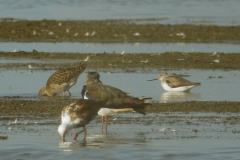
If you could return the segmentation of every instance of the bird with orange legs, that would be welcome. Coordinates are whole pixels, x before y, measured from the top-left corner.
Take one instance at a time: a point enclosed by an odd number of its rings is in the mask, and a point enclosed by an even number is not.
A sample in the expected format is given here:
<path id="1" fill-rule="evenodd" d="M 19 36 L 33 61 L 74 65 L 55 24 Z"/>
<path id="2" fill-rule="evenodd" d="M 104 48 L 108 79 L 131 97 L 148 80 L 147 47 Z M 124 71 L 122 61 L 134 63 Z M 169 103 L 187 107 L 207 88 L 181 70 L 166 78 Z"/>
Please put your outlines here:
<path id="1" fill-rule="evenodd" d="M 79 99 L 79 100 L 70 104 L 63 108 L 61 115 L 61 123 L 58 128 L 58 131 L 61 137 L 63 142 L 65 142 L 65 137 L 69 130 L 73 129 L 74 128 L 78 128 L 82 127 L 84 129 L 81 131 L 76 133 L 73 139 L 77 140 L 78 135 L 83 132 L 84 132 L 84 140 L 86 140 L 87 133 L 86 129 L 86 125 L 90 123 L 98 114 L 99 110 L 104 107 L 106 107 L 108 100 L 103 100 L 99 101 L 95 100 L 91 100 Z M 128 108 L 132 108 L 134 110 L 141 110 L 143 114 L 144 112 L 145 114 L 145 107 L 151 104 L 147 103 L 143 103 L 139 104 L 134 103 L 130 103 L 123 99 L 122 102 L 125 103 Z M 109 108 L 113 108 L 120 109 L 123 107 L 120 105 L 110 105 Z"/>
<path id="2" fill-rule="evenodd" d="M 85 99 L 98 100 L 107 100 L 107 102 L 103 108 L 97 113 L 102 116 L 102 129 L 103 127 L 103 117 L 107 117 L 105 118 L 106 124 L 106 131 L 107 133 L 107 128 L 108 116 L 111 115 L 115 114 L 119 112 L 125 112 L 130 110 L 126 110 L 123 108 L 131 108 L 132 104 L 141 106 L 141 105 L 145 106 L 149 102 L 153 99 L 152 98 L 148 98 L 140 97 L 137 98 L 133 97 L 128 93 L 126 93 L 114 87 L 102 84 L 100 80 L 100 75 L 96 72 L 89 72 L 87 76 L 87 79 L 85 85 L 83 86 L 82 93 L 81 93 L 83 98 Z M 146 114 L 141 109 L 135 108 L 134 111 L 139 112 L 137 113 Z M 110 109 L 114 106 L 117 107 L 121 107 L 121 110 L 117 109 Z M 109 108 L 109 109 L 105 109 L 105 108 Z"/>

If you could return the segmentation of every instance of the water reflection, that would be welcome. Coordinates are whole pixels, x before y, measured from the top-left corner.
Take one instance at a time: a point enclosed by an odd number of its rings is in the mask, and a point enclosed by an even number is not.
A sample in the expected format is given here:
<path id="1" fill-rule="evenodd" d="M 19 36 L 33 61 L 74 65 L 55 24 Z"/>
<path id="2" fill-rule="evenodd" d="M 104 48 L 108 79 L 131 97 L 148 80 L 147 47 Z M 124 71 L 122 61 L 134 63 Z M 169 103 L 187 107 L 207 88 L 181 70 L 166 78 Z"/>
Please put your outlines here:
<path id="1" fill-rule="evenodd" d="M 78 141 L 74 142 L 63 142 L 59 143 L 59 148 L 63 148 L 63 151 L 74 151 L 71 149 L 70 148 L 74 147 L 72 148 L 77 147 L 86 147 L 87 143 L 88 142 L 84 140 L 81 142 L 76 142 Z M 96 147 L 94 148 L 98 148 L 100 147 Z"/>
<path id="2" fill-rule="evenodd" d="M 80 141 L 80 137 L 78 141 L 70 142 L 63 142 L 59 143 L 59 148 L 63 148 L 63 151 L 74 151 L 70 148 L 80 147 L 95 148 L 101 148 L 102 145 L 103 147 L 104 142 L 104 138 L 103 136 L 95 135 L 96 136 L 91 136 L 87 137 L 87 140 L 81 139 Z"/>
<path id="3" fill-rule="evenodd" d="M 127 145 L 131 144 L 138 145 L 144 145 L 149 142 L 147 141 L 145 136 L 141 136 L 140 138 L 126 137 L 117 136 L 112 134 L 110 135 L 111 136 L 102 134 L 103 135 L 96 135 L 88 136 L 86 139 L 88 140 L 80 140 L 72 142 L 60 142 L 58 147 L 63 149 L 62 151 L 68 152 L 69 151 L 74 151 L 74 148 L 80 148 L 78 147 L 89 148 L 109 148 L 114 149 L 112 148 L 117 147 L 120 145 Z"/>
<path id="4" fill-rule="evenodd" d="M 45 159 L 96 159 L 185 159 L 225 159 L 226 155 L 230 159 L 239 159 L 239 113 L 215 113 L 211 112 L 203 113 L 199 112 L 189 113 L 167 112 L 163 113 L 150 113 L 142 117 L 141 123 L 137 123 L 136 119 L 132 117 L 132 114 L 120 114 L 118 118 L 120 122 L 112 125 L 108 135 L 100 134 L 100 119 L 98 124 L 96 118 L 88 128 L 91 130 L 85 141 L 80 138 L 76 141 L 72 140 L 73 133 L 68 135 L 68 139 L 74 142 L 68 142 L 62 143 L 60 137 L 57 132 L 57 125 L 49 122 L 55 122 L 59 117 L 54 118 L 49 115 L 49 119 L 45 119 L 37 120 L 42 124 L 34 125 L 28 125 L 29 129 L 27 130 L 20 128 L 16 131 L 10 132 L 4 128 L 2 120 L 0 122 L 0 133 L 8 135 L 8 140 L 1 140 L 0 151 L 0 159 L 34 159 L 38 158 Z M 25 118 L 20 116 L 17 121 L 18 127 L 23 125 Z M 36 114 L 31 119 L 31 123 L 36 121 Z M 11 116 L 11 123 L 16 119 Z M 198 132 L 190 132 L 196 130 Z M 5 119 L 4 121 L 9 121 Z"/>
<path id="5" fill-rule="evenodd" d="M 124 91 L 130 93 L 136 97 L 144 96 L 148 97 L 152 97 L 154 101 L 168 101 L 166 100 L 176 101 L 178 97 L 180 101 L 188 100 L 207 101 L 239 101 L 239 89 L 240 91 L 239 79 L 240 71 L 235 70 L 235 71 L 207 70 L 173 70 L 171 71 L 179 75 L 192 75 L 188 79 L 194 82 L 201 82 L 201 87 L 197 87 L 190 91 L 192 93 L 181 93 L 177 96 L 170 95 L 178 93 L 165 93 L 160 83 L 147 83 L 147 80 L 151 78 L 156 76 L 156 72 L 154 73 L 139 74 L 139 73 L 106 73 L 100 72 L 101 78 L 104 83 L 105 84 L 119 88 Z M 0 72 L 1 81 L 5 84 L 0 86 L 0 98 L 21 98 L 31 100 L 48 100 L 46 99 L 52 100 L 52 98 L 40 97 L 38 95 L 39 89 L 43 86 L 45 86 L 47 79 L 56 71 L 52 70 L 42 72 L 37 70 L 30 74 L 25 70 L 16 70 L 7 71 L 9 70 Z M 60 95 L 53 98 L 55 99 L 63 99 L 80 98 L 81 96 L 80 92 L 86 80 L 87 73 L 83 73 L 79 78 L 77 84 L 71 88 L 72 97 L 64 97 Z M 218 78 L 220 76 L 223 78 Z M 180 95 L 182 94 L 187 94 L 185 95 Z"/>
<path id="6" fill-rule="evenodd" d="M 165 92 L 161 94 L 160 99 L 161 102 L 165 102 L 178 101 L 190 101 L 194 100 L 195 101 L 201 99 L 201 94 L 199 93 L 183 92 Z"/>

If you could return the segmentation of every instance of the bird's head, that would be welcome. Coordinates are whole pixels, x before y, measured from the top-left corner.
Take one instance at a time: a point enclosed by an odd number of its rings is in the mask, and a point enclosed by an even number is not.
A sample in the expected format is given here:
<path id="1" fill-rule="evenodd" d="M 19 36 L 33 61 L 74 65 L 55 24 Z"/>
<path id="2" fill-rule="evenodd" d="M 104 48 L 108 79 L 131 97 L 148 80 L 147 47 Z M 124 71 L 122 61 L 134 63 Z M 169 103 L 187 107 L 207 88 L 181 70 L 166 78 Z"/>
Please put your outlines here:
<path id="1" fill-rule="evenodd" d="M 153 80 L 148 80 L 148 81 L 161 80 L 168 74 L 166 73 L 162 72 L 164 73 L 159 74 L 158 78 L 152 79 Z"/>
<path id="2" fill-rule="evenodd" d="M 47 87 L 44 87 L 39 90 L 39 94 L 37 95 L 42 96 L 48 96 L 48 92 L 46 88 Z"/>
<path id="3" fill-rule="evenodd" d="M 44 87 L 40 89 L 38 95 L 41 96 L 54 96 L 57 94 L 55 93 L 49 92 L 46 87 Z"/>
<path id="4" fill-rule="evenodd" d="M 87 76 L 87 83 L 102 83 L 100 80 L 100 74 L 99 76 L 98 72 L 89 72 Z"/>
<path id="5" fill-rule="evenodd" d="M 65 142 L 65 136 L 67 133 L 67 129 L 66 125 L 62 124 L 60 126 L 59 124 L 58 131 L 58 132 L 62 138 L 62 141 Z"/>

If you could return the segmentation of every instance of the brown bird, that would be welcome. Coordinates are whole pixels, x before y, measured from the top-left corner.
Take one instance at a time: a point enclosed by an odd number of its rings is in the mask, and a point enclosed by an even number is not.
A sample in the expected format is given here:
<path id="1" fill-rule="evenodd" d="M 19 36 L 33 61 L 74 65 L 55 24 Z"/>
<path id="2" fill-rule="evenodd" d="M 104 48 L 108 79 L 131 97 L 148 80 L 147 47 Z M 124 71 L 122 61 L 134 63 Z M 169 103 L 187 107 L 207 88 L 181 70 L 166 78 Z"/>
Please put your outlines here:
<path id="1" fill-rule="evenodd" d="M 77 67 L 73 68 L 70 68 L 62 69 L 56 72 L 50 76 L 47 82 L 46 87 L 41 88 L 39 92 L 39 96 L 54 96 L 60 93 L 63 93 L 63 96 L 67 96 L 65 94 L 66 91 L 68 91 L 70 97 L 71 95 L 69 89 L 76 84 L 77 80 L 81 73 L 85 70 L 86 66 L 86 64 L 82 64 Z"/>
<path id="2" fill-rule="evenodd" d="M 161 80 L 161 84 L 163 88 L 167 91 L 186 91 L 186 92 L 191 90 L 194 87 L 202 85 L 199 83 L 192 82 L 185 79 L 175 74 L 173 74 L 161 73 L 158 77 L 158 78 L 150 80 L 147 81 L 160 80 Z"/>
<path id="3" fill-rule="evenodd" d="M 79 99 L 79 100 L 70 104 L 63 108 L 61 115 L 61 123 L 59 127 L 58 126 L 58 131 L 62 138 L 62 141 L 65 142 L 65 137 L 68 131 L 74 128 L 76 128 L 83 127 L 83 131 L 77 132 L 74 137 L 74 140 L 77 140 L 78 135 L 83 132 L 85 133 L 84 138 L 85 141 L 87 133 L 85 126 L 91 122 L 98 114 L 98 112 L 102 107 L 106 107 L 107 100 L 98 101 L 94 100 L 89 100 Z M 131 104 L 129 103 L 128 107 L 134 109 L 134 110 L 138 108 L 142 109 L 143 110 L 145 108 L 146 104 L 142 105 L 137 105 L 133 103 Z M 118 109 L 122 108 L 122 106 L 112 105 L 107 107 L 112 108 L 118 108 Z"/>

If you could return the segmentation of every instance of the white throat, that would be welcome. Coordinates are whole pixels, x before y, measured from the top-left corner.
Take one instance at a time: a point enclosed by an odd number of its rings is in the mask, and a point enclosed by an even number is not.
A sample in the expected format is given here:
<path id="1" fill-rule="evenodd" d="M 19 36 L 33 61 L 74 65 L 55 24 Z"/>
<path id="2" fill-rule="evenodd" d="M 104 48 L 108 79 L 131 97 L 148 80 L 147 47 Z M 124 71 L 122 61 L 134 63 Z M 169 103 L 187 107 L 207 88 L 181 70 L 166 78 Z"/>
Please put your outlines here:
<path id="1" fill-rule="evenodd" d="M 88 91 L 88 89 L 84 94 L 84 99 L 88 99 L 88 97 L 86 95 Z"/>

